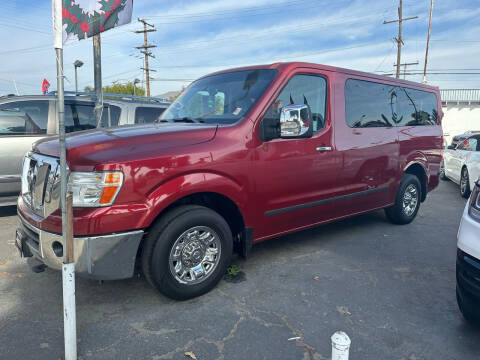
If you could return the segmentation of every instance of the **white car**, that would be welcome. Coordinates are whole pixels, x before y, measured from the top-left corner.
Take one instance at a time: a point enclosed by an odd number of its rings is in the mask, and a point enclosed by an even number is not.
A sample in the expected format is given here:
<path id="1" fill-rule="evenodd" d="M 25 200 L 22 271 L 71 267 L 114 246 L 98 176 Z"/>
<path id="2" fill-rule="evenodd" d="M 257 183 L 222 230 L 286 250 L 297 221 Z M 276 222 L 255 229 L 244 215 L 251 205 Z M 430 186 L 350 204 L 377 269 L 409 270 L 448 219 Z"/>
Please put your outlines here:
<path id="1" fill-rule="evenodd" d="M 480 135 L 472 135 L 460 143 L 455 147 L 449 146 L 444 152 L 443 160 L 441 164 L 440 174 L 440 178 L 444 180 L 449 179 L 460 185 L 460 192 L 463 197 L 468 198 L 473 187 L 480 174 Z"/>
<path id="2" fill-rule="evenodd" d="M 457 239 L 456 286 L 457 303 L 462 313 L 466 319 L 476 325 L 480 325 L 480 226 L 480 183 L 477 182 L 473 189 L 471 196 L 465 207 L 458 232 Z"/>

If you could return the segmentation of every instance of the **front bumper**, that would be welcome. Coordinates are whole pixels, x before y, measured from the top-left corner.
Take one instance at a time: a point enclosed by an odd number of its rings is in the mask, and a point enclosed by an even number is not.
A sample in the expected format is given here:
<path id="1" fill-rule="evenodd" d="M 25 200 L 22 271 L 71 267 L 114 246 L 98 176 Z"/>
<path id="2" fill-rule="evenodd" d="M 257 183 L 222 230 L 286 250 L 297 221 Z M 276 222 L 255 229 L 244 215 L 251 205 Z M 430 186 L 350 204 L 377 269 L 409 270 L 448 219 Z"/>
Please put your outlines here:
<path id="1" fill-rule="evenodd" d="M 134 231 L 97 236 L 79 237 L 74 237 L 74 249 L 75 271 L 80 276 L 101 280 L 111 280 L 128 278 L 133 276 L 137 252 L 141 240 L 144 234 L 143 229 Z M 17 244 L 23 256 L 33 256 L 50 268 L 61 270 L 63 261 L 62 236 L 38 229 L 30 224 L 19 215 L 21 224 L 17 231 Z"/>

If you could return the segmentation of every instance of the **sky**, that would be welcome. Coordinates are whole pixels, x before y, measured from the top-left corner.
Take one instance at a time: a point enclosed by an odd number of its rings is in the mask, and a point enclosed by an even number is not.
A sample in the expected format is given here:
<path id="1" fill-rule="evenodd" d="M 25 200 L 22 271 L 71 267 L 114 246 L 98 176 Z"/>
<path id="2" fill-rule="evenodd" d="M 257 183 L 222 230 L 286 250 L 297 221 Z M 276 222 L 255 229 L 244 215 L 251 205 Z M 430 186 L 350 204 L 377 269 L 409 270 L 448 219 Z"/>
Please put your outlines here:
<path id="1" fill-rule="evenodd" d="M 282 61 L 306 61 L 383 74 L 393 74 L 396 60 L 396 45 L 392 39 L 399 33 L 397 23 L 383 24 L 384 20 L 397 19 L 398 0 L 187 0 L 134 0 L 133 23 L 102 33 L 102 73 L 103 85 L 131 81 L 136 78 L 143 80 L 143 58 L 135 47 L 143 44 L 143 34 L 133 33 L 142 26 L 135 19 L 143 18 L 154 24 L 157 31 L 149 34 L 149 42 L 157 46 L 152 51 L 156 57 L 149 61 L 152 71 L 151 94 L 156 95 L 181 88 L 200 76 L 222 69 L 247 65 L 272 63 Z M 43 77 L 51 83 L 51 90 L 56 90 L 56 69 L 51 20 L 51 0 L 5 0 L 0 2 L 0 37 L 2 41 L 0 52 L 0 94 L 15 93 L 15 83 L 20 94 L 40 94 Z M 434 7 L 427 78 L 429 84 L 445 89 L 460 88 L 480 88 L 480 8 L 477 0 L 437 0 Z M 403 17 L 418 16 L 418 18 L 404 22 L 402 62 L 412 63 L 418 61 L 419 65 L 409 67 L 407 72 L 422 73 L 424 61 L 430 4 L 430 0 L 403 0 Z M 80 89 L 93 85 L 93 42 L 89 39 L 64 47 L 65 90 L 75 90 L 73 61 L 79 59 L 85 63 L 78 71 Z M 407 75 L 407 80 L 422 81 L 422 75 Z"/>

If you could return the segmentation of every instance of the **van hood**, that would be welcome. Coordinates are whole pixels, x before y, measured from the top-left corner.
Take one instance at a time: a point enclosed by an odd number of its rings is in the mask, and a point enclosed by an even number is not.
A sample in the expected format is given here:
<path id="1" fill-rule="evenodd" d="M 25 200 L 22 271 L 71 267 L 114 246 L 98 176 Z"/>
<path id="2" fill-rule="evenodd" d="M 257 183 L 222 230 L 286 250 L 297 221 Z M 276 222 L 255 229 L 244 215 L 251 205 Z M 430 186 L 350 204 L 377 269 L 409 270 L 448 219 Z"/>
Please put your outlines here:
<path id="1" fill-rule="evenodd" d="M 163 123 L 159 124 L 137 125 L 124 126 L 113 128 L 105 128 L 68 134 L 66 138 L 67 161 L 71 169 L 81 170 L 83 168 L 87 169 L 98 164 L 117 163 L 152 158 L 165 155 L 165 149 L 181 147 L 210 141 L 215 137 L 217 125 L 174 123 Z M 32 147 L 33 152 L 59 158 L 59 145 L 58 136 L 38 140 Z"/>

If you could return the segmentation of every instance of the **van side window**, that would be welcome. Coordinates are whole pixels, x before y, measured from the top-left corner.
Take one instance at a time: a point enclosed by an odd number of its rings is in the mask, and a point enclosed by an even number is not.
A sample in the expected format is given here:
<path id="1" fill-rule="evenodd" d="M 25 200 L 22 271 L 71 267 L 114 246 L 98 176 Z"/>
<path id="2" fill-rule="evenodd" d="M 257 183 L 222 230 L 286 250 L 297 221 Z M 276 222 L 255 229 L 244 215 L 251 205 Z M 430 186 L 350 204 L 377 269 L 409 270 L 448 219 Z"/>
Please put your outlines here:
<path id="1" fill-rule="evenodd" d="M 97 128 L 96 127 L 96 118 L 94 112 L 94 104 L 78 103 L 65 103 L 65 113 L 64 117 L 65 125 L 65 129 L 66 133 L 67 133 Z"/>
<path id="2" fill-rule="evenodd" d="M 48 117 L 49 101 L 35 100 L 37 101 L 24 101 L 12 102 L 0 105 L 0 135 L 29 135 L 46 134 L 47 128 Z"/>
<path id="3" fill-rule="evenodd" d="M 437 124 L 437 102 L 436 95 L 433 93 L 396 86 L 354 79 L 348 79 L 345 86 L 346 121 L 349 127 L 379 127 L 402 126 L 410 126 L 433 125 Z"/>
<path id="4" fill-rule="evenodd" d="M 162 113 L 165 111 L 165 108 L 155 107 L 138 107 L 135 112 L 135 124 L 142 124 L 158 122 Z"/>
<path id="5" fill-rule="evenodd" d="M 402 119 L 398 125 L 399 126 L 411 126 L 434 125 L 437 123 L 437 99 L 435 94 L 423 91 L 401 87 L 398 87 L 399 101 L 399 110 Z"/>
<path id="6" fill-rule="evenodd" d="M 395 126 L 398 117 L 396 113 L 396 106 L 398 98 L 395 89 L 391 86 L 383 84 L 351 79 L 350 79 L 346 81 L 345 89 L 346 121 L 349 127 L 388 127 Z"/>
<path id="7" fill-rule="evenodd" d="M 120 118 L 121 110 L 119 107 L 112 105 L 109 105 L 105 106 L 102 114 L 101 127 L 111 127 L 118 126 Z M 110 119 L 110 124 L 109 122 Z"/>
<path id="8" fill-rule="evenodd" d="M 307 104 L 311 107 L 313 122 L 313 130 L 318 131 L 324 128 L 325 124 L 326 102 L 327 83 L 325 77 L 310 75 L 294 75 L 289 81 L 267 111 L 266 116 L 269 117 L 279 118 L 281 109 L 283 106 L 293 104 L 298 105 L 303 104 Z"/>

